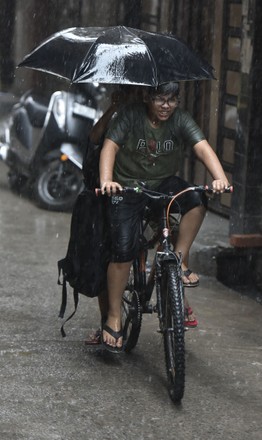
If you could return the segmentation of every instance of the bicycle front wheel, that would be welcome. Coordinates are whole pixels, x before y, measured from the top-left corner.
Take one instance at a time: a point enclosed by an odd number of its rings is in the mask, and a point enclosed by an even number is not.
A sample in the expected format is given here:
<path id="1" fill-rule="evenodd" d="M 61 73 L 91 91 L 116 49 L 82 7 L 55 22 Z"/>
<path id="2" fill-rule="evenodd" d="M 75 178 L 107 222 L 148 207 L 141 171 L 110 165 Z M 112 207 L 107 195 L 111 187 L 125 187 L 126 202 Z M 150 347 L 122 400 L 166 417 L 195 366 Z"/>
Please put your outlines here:
<path id="1" fill-rule="evenodd" d="M 183 289 L 181 279 L 179 276 L 176 264 L 167 261 L 163 268 L 163 274 L 161 282 L 161 292 L 162 314 L 163 320 L 162 324 L 164 344 L 166 368 L 168 381 L 168 388 L 169 394 L 173 402 L 178 403 L 183 399 L 185 383 L 185 351 L 184 328 L 184 316 Z"/>

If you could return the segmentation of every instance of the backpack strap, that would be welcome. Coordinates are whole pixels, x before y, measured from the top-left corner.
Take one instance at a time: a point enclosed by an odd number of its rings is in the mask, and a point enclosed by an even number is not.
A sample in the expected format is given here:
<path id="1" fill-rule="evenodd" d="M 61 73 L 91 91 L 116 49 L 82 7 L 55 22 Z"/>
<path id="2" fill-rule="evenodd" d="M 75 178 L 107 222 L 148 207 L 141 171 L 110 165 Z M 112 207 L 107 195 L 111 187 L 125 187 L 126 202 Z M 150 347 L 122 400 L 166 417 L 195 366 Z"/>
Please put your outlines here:
<path id="1" fill-rule="evenodd" d="M 63 270 L 63 265 L 64 259 L 58 261 L 58 279 L 57 283 L 58 285 L 62 285 L 62 298 L 60 310 L 59 314 L 59 318 L 63 318 L 64 316 L 67 304 L 67 289 L 66 282 L 67 284 L 66 276 Z M 64 326 L 74 315 L 76 313 L 79 300 L 79 295 L 78 291 L 75 289 L 73 290 L 74 304 L 74 310 L 72 314 L 67 318 L 61 327 L 60 331 L 61 331 L 62 336 L 65 338 L 66 334 L 64 330 Z M 63 275 L 63 281 L 62 283 L 60 279 L 61 275 L 61 271 Z"/>
<path id="2" fill-rule="evenodd" d="M 62 285 L 62 298 L 60 310 L 59 315 L 60 318 L 63 318 L 65 313 L 67 302 L 67 294 L 66 279 L 65 274 L 63 270 L 63 263 L 64 259 L 58 261 L 58 279 L 57 283 L 58 285 Z M 63 274 L 63 282 L 61 283 L 60 277 L 61 275 L 61 271 Z"/>
<path id="3" fill-rule="evenodd" d="M 74 302 L 74 306 L 75 308 L 73 312 L 65 321 L 61 327 L 60 332 L 61 330 L 62 337 L 65 337 L 66 335 L 65 331 L 64 330 L 64 326 L 74 315 L 76 313 L 79 299 L 79 295 L 77 290 L 76 292 L 75 288 L 73 292 Z"/>

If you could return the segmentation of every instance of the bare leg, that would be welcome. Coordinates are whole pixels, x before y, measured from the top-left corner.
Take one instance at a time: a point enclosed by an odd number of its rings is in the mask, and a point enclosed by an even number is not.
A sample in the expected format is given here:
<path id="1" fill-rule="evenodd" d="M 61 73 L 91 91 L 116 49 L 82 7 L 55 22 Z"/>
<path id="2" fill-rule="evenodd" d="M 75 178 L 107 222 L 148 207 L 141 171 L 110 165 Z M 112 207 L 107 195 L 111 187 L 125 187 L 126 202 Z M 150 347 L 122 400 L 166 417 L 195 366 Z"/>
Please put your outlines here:
<path id="1" fill-rule="evenodd" d="M 188 266 L 189 252 L 192 244 L 200 228 L 204 218 L 206 210 L 203 206 L 199 206 L 187 212 L 182 218 L 180 222 L 178 234 L 175 247 L 175 252 L 181 252 L 183 258 L 182 267 L 183 271 L 187 270 Z M 194 282 L 198 280 L 198 276 L 193 273 L 188 277 L 183 277 L 183 283 Z"/>
<path id="2" fill-rule="evenodd" d="M 109 303 L 107 321 L 107 325 L 115 331 L 119 331 L 121 328 L 121 302 L 122 296 L 128 280 L 130 269 L 132 262 L 127 262 L 125 263 L 110 263 L 108 269 L 107 275 L 108 291 L 108 299 Z M 121 347 L 123 342 L 121 338 L 116 341 L 109 333 L 104 330 L 103 333 L 103 338 L 104 342 L 105 342 L 113 347 Z"/>

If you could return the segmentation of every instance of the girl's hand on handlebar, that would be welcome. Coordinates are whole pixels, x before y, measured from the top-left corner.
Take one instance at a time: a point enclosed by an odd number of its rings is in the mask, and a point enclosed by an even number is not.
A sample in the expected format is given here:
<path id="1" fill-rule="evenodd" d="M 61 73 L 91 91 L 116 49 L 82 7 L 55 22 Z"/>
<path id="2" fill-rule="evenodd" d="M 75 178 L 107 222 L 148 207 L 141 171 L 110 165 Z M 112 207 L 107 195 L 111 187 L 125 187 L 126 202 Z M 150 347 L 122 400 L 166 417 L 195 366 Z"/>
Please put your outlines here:
<path id="1" fill-rule="evenodd" d="M 108 195 L 114 194 L 117 192 L 122 191 L 122 187 L 119 183 L 111 181 L 105 181 L 107 182 L 103 182 L 101 186 L 101 190 L 102 194 L 108 193 L 106 194 Z"/>
<path id="2" fill-rule="evenodd" d="M 228 181 L 225 181 L 221 179 L 217 179 L 212 182 L 212 188 L 214 193 L 222 193 L 226 190 L 225 189 L 229 187 L 229 185 Z"/>

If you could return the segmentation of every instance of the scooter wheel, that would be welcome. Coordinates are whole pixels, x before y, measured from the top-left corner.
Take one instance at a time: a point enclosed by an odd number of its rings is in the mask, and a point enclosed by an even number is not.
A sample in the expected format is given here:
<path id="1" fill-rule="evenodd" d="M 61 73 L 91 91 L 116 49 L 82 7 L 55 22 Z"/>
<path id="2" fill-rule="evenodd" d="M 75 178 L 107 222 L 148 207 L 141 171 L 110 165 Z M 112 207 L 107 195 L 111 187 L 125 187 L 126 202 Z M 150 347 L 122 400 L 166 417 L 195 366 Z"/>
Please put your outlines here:
<path id="1" fill-rule="evenodd" d="M 62 162 L 59 160 L 54 160 L 43 167 L 35 181 L 33 190 L 35 199 L 39 207 L 54 211 L 70 211 L 75 203 L 76 198 L 83 188 L 83 179 L 82 172 L 75 165 L 68 161 Z"/>

